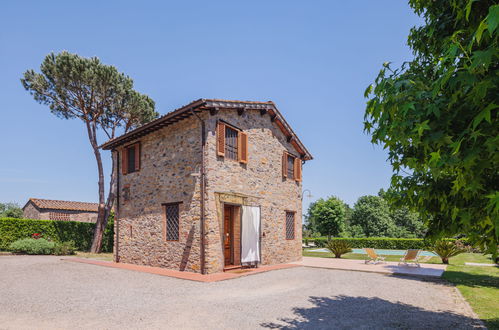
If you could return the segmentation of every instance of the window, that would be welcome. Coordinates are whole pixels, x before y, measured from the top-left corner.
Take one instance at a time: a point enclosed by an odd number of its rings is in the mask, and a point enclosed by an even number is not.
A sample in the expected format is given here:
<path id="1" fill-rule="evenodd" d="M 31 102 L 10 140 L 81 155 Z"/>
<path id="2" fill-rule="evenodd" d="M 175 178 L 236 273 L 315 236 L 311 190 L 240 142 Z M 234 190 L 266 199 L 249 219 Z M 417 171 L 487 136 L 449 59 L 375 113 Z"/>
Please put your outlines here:
<path id="1" fill-rule="evenodd" d="M 125 174 L 136 172 L 140 170 L 140 143 L 136 143 L 123 148 L 122 153 L 122 173 Z"/>
<path id="2" fill-rule="evenodd" d="M 217 139 L 217 155 L 219 156 L 238 161 L 241 163 L 248 163 L 248 137 L 246 133 L 223 122 L 219 120 L 216 131 L 217 136 L 216 141 Z"/>
<path id="3" fill-rule="evenodd" d="M 284 178 L 292 179 L 298 182 L 302 181 L 301 180 L 302 174 L 302 164 L 301 159 L 292 155 L 285 151 L 284 151 L 282 159 L 282 174 Z"/>
<path id="4" fill-rule="evenodd" d="M 127 148 L 128 157 L 127 162 L 127 172 L 130 173 L 134 172 L 136 171 L 135 164 L 135 150 L 136 146 L 132 146 Z"/>
<path id="5" fill-rule="evenodd" d="M 164 237 L 166 241 L 179 241 L 179 207 L 180 203 L 173 203 L 169 204 L 163 204 L 164 212 Z"/>
<path id="6" fill-rule="evenodd" d="M 294 178 L 294 177 L 295 157 L 291 156 L 292 155 L 287 155 L 287 177 L 290 178 Z"/>
<path id="7" fill-rule="evenodd" d="M 296 212 L 286 211 L 286 225 L 285 223 L 286 239 L 289 240 L 293 240 L 295 237 L 295 213 Z"/>
<path id="8" fill-rule="evenodd" d="M 238 159 L 238 131 L 232 128 L 227 126 L 225 129 L 225 154 L 226 158 L 236 160 Z"/>
<path id="9" fill-rule="evenodd" d="M 49 216 L 50 220 L 63 221 L 70 221 L 70 215 L 69 213 L 53 212 L 49 212 Z"/>

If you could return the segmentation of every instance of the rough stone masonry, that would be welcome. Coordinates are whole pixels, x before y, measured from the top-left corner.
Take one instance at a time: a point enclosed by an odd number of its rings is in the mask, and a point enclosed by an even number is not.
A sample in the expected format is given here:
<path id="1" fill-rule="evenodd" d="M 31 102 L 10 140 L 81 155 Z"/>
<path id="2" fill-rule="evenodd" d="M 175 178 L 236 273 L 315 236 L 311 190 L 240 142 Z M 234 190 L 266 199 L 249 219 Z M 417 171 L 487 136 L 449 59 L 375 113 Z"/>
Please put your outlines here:
<path id="1" fill-rule="evenodd" d="M 223 204 L 259 206 L 261 210 L 261 263 L 266 265 L 300 260 L 302 219 L 301 195 L 302 191 L 301 164 L 312 158 L 294 134 L 287 125 L 277 109 L 268 111 L 254 105 L 263 104 L 266 108 L 274 103 L 248 102 L 241 112 L 241 102 L 226 101 L 225 107 L 201 111 L 168 125 L 139 134 L 141 127 L 127 134 L 128 139 L 110 141 L 103 146 L 119 153 L 122 167 L 128 166 L 129 160 L 122 156 L 130 145 L 141 149 L 134 154 L 138 170 L 128 173 L 119 169 L 119 182 L 118 213 L 115 223 L 115 258 L 121 262 L 196 272 L 201 272 L 201 243 L 200 239 L 201 203 L 200 173 L 202 161 L 201 120 L 205 123 L 205 136 L 204 163 L 206 171 L 205 200 L 205 273 L 221 272 L 226 265 L 224 257 Z M 217 154 L 217 128 L 220 123 L 247 134 L 246 163 Z M 178 202 L 178 240 L 168 240 L 166 236 L 166 206 Z M 285 176 L 286 153 L 295 158 L 299 165 L 300 179 Z M 286 212 L 294 212 L 294 238 L 286 237 Z M 177 110 L 151 123 L 151 128 L 181 111 Z M 235 255 L 239 257 L 236 245 Z"/>

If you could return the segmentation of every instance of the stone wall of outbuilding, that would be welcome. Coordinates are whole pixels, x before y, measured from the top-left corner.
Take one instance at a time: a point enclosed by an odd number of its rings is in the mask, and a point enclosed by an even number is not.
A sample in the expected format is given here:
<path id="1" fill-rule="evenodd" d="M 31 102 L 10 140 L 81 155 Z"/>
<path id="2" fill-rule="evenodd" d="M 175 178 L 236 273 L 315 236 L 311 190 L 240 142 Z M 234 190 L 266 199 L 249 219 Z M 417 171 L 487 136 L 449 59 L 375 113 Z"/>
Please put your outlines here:
<path id="1" fill-rule="evenodd" d="M 200 125 L 197 119 L 191 117 L 140 138 L 141 158 L 139 171 L 123 175 L 120 168 L 119 174 L 120 178 L 119 217 L 117 223 L 119 236 L 115 253 L 120 262 L 168 268 L 196 272 L 200 272 L 200 202 L 199 175 L 201 160 Z M 163 209 L 162 204 L 181 202 L 179 209 L 179 241 L 166 241 L 163 235 L 164 228 Z"/>
<path id="2" fill-rule="evenodd" d="M 282 155 L 285 150 L 296 156 L 296 151 L 286 139 L 282 132 L 272 123 L 268 115 L 261 115 L 258 110 L 248 110 L 240 116 L 236 110 L 222 110 L 213 115 L 206 111 L 199 115 L 206 121 L 207 136 L 206 151 L 206 220 L 205 225 L 206 239 L 206 273 L 222 272 L 224 265 L 221 210 L 224 201 L 228 202 L 261 207 L 262 232 L 262 264 L 285 263 L 301 259 L 301 183 L 282 177 Z M 119 171 L 120 182 L 118 220 L 115 224 L 118 237 L 115 257 L 121 262 L 196 272 L 200 272 L 200 187 L 201 145 L 200 138 L 201 126 L 197 118 L 190 117 L 179 122 L 150 133 L 135 141 L 130 141 L 129 145 L 139 141 L 141 146 L 141 160 L 140 171 L 124 175 Z M 216 151 L 216 123 L 219 118 L 243 130 L 248 134 L 248 163 L 244 164 L 217 156 Z M 180 202 L 180 241 L 166 241 L 163 236 L 164 223 L 162 203 Z M 295 211 L 295 239 L 285 240 L 285 219 L 286 211 Z"/>
<path id="3" fill-rule="evenodd" d="M 23 217 L 27 219 L 51 220 L 51 213 L 64 214 L 69 214 L 69 221 L 75 221 L 82 222 L 95 223 L 97 219 L 97 212 L 93 212 L 72 210 L 48 209 L 40 209 L 35 206 L 30 202 L 23 208 Z"/>
<path id="4" fill-rule="evenodd" d="M 23 218 L 28 219 L 43 219 L 41 218 L 40 217 L 40 213 L 38 209 L 34 206 L 32 202 L 28 202 L 26 206 L 23 209 Z"/>
<path id="5" fill-rule="evenodd" d="M 216 116 L 205 115 L 208 133 L 207 142 L 207 179 L 208 195 L 206 222 L 207 234 L 207 270 L 211 273 L 221 271 L 224 266 L 222 243 L 222 220 L 218 211 L 222 202 L 216 195 L 220 193 L 224 196 L 234 196 L 232 202 L 237 202 L 238 196 L 245 196 L 240 198 L 240 203 L 261 207 L 261 225 L 262 233 L 261 244 L 262 264 L 272 264 L 283 263 L 300 260 L 302 255 L 301 238 L 302 226 L 301 183 L 289 178 L 284 178 L 282 174 L 282 157 L 284 150 L 298 157 L 295 150 L 282 133 L 271 121 L 268 115 L 261 115 L 259 110 L 247 110 L 240 116 L 236 110 L 220 110 Z M 248 164 L 242 164 L 237 161 L 218 156 L 216 152 L 216 125 L 219 118 L 248 134 Z M 295 212 L 295 239 L 286 241 L 285 232 L 285 219 L 286 211 Z"/>

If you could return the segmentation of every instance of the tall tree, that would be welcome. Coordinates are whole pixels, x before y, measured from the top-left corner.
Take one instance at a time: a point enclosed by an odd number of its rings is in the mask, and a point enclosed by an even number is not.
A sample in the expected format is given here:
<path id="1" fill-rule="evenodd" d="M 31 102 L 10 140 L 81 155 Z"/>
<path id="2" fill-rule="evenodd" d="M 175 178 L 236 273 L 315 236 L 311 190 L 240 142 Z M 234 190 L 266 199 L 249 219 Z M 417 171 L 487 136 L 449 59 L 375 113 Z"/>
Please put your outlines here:
<path id="1" fill-rule="evenodd" d="M 423 238 L 425 235 L 427 229 L 420 217 L 418 213 L 410 210 L 407 206 L 396 208 L 391 210 L 390 214 L 393 221 L 398 231 L 395 234 L 396 237 L 411 238 Z"/>
<path id="2" fill-rule="evenodd" d="M 345 203 L 336 197 L 331 197 L 325 200 L 321 198 L 309 206 L 307 218 L 312 227 L 323 235 L 327 235 L 329 239 L 332 236 L 337 236 L 344 230 L 345 222 Z"/>
<path id="3" fill-rule="evenodd" d="M 97 132 L 101 129 L 110 140 L 115 137 L 118 132 L 126 132 L 157 117 L 154 101 L 147 96 L 139 93 L 133 89 L 133 80 L 112 66 L 102 64 L 97 57 L 85 58 L 64 51 L 58 54 L 52 53 L 46 56 L 40 67 L 41 73 L 37 73 L 33 70 L 26 71 L 21 81 L 25 89 L 31 93 L 36 101 L 42 104 L 48 105 L 53 114 L 63 119 L 79 119 L 84 123 L 90 144 L 96 159 L 98 171 L 98 194 L 99 200 L 98 215 L 91 252 L 100 252 L 102 245 L 102 238 L 116 195 L 116 179 L 117 175 L 115 165 L 116 155 L 112 155 L 113 162 L 109 192 L 106 200 L 105 196 L 104 175 L 101 153 L 99 147 Z"/>
<path id="4" fill-rule="evenodd" d="M 361 196 L 355 204 L 353 210 L 350 220 L 350 226 L 358 226 L 362 228 L 363 232 L 366 237 L 394 237 L 396 229 L 393 221 L 391 217 L 390 210 L 387 202 L 382 197 L 376 196 Z"/>
<path id="5" fill-rule="evenodd" d="M 411 238 L 423 238 L 427 231 L 427 227 L 419 214 L 405 205 L 398 205 L 392 201 L 397 200 L 397 193 L 391 189 L 385 191 L 381 188 L 377 195 L 386 200 L 390 208 L 390 215 L 394 223 L 397 227 L 397 229 L 394 233 L 396 237 Z"/>
<path id="6" fill-rule="evenodd" d="M 23 211 L 17 203 L 0 203 L 0 218 L 4 217 L 15 218 L 22 218 L 23 216 Z"/>
<path id="7" fill-rule="evenodd" d="M 498 44 L 499 6 L 495 0 L 410 0 L 409 3 L 416 13 L 424 18 L 424 25 L 410 29 L 408 41 L 415 58 L 395 70 L 386 62 L 374 82 L 366 91 L 365 96 L 369 98 L 365 115 L 365 129 L 372 134 L 372 142 L 380 144 L 388 150 L 388 156 L 394 171 L 391 182 L 401 204 L 411 205 L 429 223 L 429 235 L 433 237 L 463 233 L 487 251 L 496 254 L 499 241 L 499 156 L 498 87 L 499 83 L 498 66 L 499 51 Z"/>

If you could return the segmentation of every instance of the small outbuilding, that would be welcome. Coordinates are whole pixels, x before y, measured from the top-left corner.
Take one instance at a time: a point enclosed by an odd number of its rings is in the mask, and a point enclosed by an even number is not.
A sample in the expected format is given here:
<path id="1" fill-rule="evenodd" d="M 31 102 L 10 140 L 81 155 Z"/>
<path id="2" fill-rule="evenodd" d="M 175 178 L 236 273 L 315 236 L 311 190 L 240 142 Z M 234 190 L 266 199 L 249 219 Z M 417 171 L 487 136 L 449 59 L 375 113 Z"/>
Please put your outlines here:
<path id="1" fill-rule="evenodd" d="M 98 204 L 94 203 L 69 201 L 30 198 L 23 208 L 23 217 L 29 219 L 53 220 L 60 221 L 77 221 L 82 222 L 95 223 L 97 219 L 98 209 Z"/>
<path id="2" fill-rule="evenodd" d="M 111 150 L 115 161 L 118 191 L 116 204 L 114 261 L 208 274 L 246 266 L 269 265 L 300 260 L 302 253 L 301 233 L 302 221 L 302 165 L 313 158 L 272 101 L 265 102 L 199 99 L 100 146 L 105 150 Z"/>

